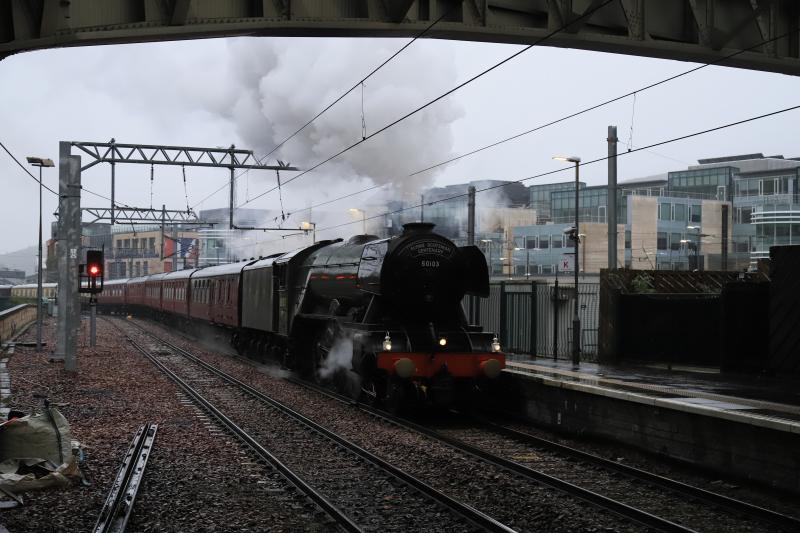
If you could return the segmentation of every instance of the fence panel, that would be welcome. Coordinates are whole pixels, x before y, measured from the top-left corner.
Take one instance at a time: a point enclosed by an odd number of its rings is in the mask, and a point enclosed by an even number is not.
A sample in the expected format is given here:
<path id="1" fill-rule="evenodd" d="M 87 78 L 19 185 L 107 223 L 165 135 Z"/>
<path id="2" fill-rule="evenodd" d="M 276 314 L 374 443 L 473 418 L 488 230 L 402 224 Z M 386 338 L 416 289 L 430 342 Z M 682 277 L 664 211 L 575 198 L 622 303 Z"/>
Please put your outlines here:
<path id="1" fill-rule="evenodd" d="M 572 352 L 572 336 L 575 295 L 574 284 L 553 283 L 540 281 L 520 282 L 492 282 L 489 297 L 480 299 L 478 316 L 473 321 L 480 325 L 486 330 L 497 334 L 505 351 L 528 356 L 549 357 L 570 360 Z M 581 321 L 581 361 L 596 361 L 598 349 L 599 283 L 580 283 L 578 289 L 578 314 Z M 468 305 L 465 298 L 465 310 Z"/>

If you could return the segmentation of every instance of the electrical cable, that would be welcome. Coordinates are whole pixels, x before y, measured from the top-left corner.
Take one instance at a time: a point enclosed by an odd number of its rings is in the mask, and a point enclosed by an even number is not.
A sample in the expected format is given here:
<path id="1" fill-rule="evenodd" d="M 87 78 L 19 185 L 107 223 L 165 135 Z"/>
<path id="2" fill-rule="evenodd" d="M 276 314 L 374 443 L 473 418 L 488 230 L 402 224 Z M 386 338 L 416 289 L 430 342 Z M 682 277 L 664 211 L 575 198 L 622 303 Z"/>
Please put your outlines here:
<path id="1" fill-rule="evenodd" d="M 39 179 L 24 166 L 2 142 L 0 142 L 0 146 L 25 173 L 38 183 L 39 183 Z M 110 201 L 110 198 L 107 197 L 81 186 L 82 191 Z M 53 194 L 58 197 L 59 193 L 48 186 L 42 183 L 42 187 Z M 119 204 L 125 207 L 131 207 L 126 204 L 121 203 Z"/>
<path id="2" fill-rule="evenodd" d="M 606 156 L 580 163 L 584 166 L 606 161 L 612 157 L 620 157 L 642 151 L 648 151 L 652 148 L 711 133 L 758 120 L 800 109 L 800 105 L 798 105 L 732 122 L 654 143 L 617 154 L 616 156 Z M 520 183 L 571 170 L 571 166 L 544 172 L 528 177 L 475 190 L 476 194 L 508 186 L 516 183 Z M 370 220 L 420 208 L 422 204 L 418 204 L 366 217 L 365 220 Z M 361 219 L 316 229 L 317 233 L 355 224 L 362 223 Z M 424 203 L 430 205 L 447 202 L 468 196 L 468 193 L 463 193 Z M 283 236 L 279 239 L 275 239 L 264 241 L 258 241 L 252 244 L 265 244 L 278 241 L 292 236 L 304 234 L 303 232 Z M 238 247 L 253 246 L 249 243 Z"/>
<path id="3" fill-rule="evenodd" d="M 23 165 L 21 163 L 9 150 L 1 141 L 0 146 L 25 173 L 38 183 L 40 183 L 42 187 L 57 196 L 59 194 L 54 190 L 40 182 L 40 180 Z"/>
<path id="4" fill-rule="evenodd" d="M 668 144 L 718 131 L 800 109 L 800 104 L 771 112 L 732 122 L 661 141 L 620 153 L 615 156 L 606 156 L 580 163 L 580 167 L 606 161 L 612 157 L 620 157 Z M 508 186 L 517 183 L 522 183 L 530 180 L 571 170 L 571 167 L 564 167 L 525 178 L 477 189 L 475 194 Z M 367 217 L 366 219 L 374 219 L 410 210 L 419 209 L 422 203 Z M 468 193 L 462 193 L 453 196 L 425 203 L 427 206 L 469 196 Z M 359 220 L 316 229 L 318 233 L 324 231 L 359 223 Z"/>
<path id="5" fill-rule="evenodd" d="M 419 39 L 423 37 L 437 24 L 449 15 L 458 3 L 454 3 L 452 6 L 408 42 L 386 59 L 350 88 L 335 99 L 304 124 L 274 147 L 266 154 L 257 160 L 259 165 L 271 155 L 338 103 L 354 90 L 360 86 Z M 202 199 L 195 207 L 224 189 L 228 185 L 226 184 Z M 243 172 L 234 178 L 234 182 L 243 174 L 249 173 L 250 168 Z"/>
<path id="6" fill-rule="evenodd" d="M 187 210 L 187 215 L 191 213 L 191 209 L 190 204 L 188 197 L 187 179 L 186 178 L 185 165 L 182 165 L 182 174 L 184 190 L 186 204 Z"/>
<path id="7" fill-rule="evenodd" d="M 502 139 L 434 164 L 406 175 L 407 179 L 448 164 L 468 157 L 557 124 L 606 106 L 631 96 L 659 86 L 701 70 L 707 67 L 721 64 L 741 54 L 792 35 L 800 30 L 794 30 L 761 42 L 750 47 L 736 51 L 716 60 L 698 66 L 641 87 L 618 96 L 590 106 L 570 114 L 527 130 Z M 393 181 L 371 186 L 343 196 L 311 205 L 310 209 L 323 206 L 367 192 L 384 187 Z"/>
<path id="8" fill-rule="evenodd" d="M 324 165 L 363 143 L 391 128 L 475 81 L 542 43 L 580 21 L 590 16 L 615 0 L 606 0 L 567 23 L 559 27 L 488 68 L 484 70 L 397 119 L 385 125 L 369 135 L 343 149 L 331 156 L 287 180 L 282 184 L 285 186 Z M 276 186 L 252 198 L 251 202 L 275 190 Z"/>

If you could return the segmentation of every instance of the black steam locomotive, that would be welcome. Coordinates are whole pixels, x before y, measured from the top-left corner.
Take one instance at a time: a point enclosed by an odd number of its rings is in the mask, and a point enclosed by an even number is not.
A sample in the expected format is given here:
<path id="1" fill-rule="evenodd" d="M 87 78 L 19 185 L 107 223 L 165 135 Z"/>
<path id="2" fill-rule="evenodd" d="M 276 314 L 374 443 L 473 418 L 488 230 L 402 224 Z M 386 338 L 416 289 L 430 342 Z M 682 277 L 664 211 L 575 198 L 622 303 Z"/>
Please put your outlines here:
<path id="1" fill-rule="evenodd" d="M 397 404 L 412 398 L 428 400 L 448 406 L 458 391 L 468 392 L 497 377 L 506 363 L 496 336 L 468 324 L 461 303 L 465 295 L 488 296 L 488 270 L 482 253 L 474 246 L 458 247 L 446 238 L 433 232 L 433 223 L 407 223 L 401 236 L 383 240 L 371 235 L 357 235 L 348 240 L 321 241 L 309 247 L 249 262 L 108 282 L 98 305 L 146 310 L 164 320 L 185 322 L 191 325 L 208 323 L 231 330 L 231 341 L 238 351 L 256 357 L 271 356 L 305 375 L 321 381 L 332 381 L 352 393 Z"/>

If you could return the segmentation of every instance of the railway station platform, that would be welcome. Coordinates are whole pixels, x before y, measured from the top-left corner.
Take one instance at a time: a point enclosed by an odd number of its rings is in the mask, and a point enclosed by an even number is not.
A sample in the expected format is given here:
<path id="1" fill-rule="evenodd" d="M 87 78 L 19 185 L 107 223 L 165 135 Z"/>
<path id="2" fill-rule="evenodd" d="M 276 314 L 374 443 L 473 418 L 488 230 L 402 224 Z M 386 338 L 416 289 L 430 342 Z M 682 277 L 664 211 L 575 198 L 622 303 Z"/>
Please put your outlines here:
<path id="1" fill-rule="evenodd" d="M 518 359 L 508 361 L 504 376 L 513 412 L 537 423 L 568 432 L 610 439 L 711 470 L 763 483 L 773 487 L 800 493 L 800 380 L 720 374 L 716 369 L 662 365 L 642 366 L 613 366 L 583 363 L 576 368 L 568 361 Z"/>

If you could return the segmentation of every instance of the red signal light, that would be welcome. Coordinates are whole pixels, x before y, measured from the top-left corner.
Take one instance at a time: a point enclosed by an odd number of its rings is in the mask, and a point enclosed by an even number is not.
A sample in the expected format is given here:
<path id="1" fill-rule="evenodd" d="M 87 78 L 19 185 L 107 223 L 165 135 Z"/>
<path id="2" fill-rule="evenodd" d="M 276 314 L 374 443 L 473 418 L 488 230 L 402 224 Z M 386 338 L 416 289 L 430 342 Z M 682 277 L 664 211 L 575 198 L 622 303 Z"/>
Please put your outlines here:
<path id="1" fill-rule="evenodd" d="M 96 276 L 99 274 L 100 270 L 99 266 L 95 265 L 91 265 L 89 268 L 89 271 L 90 275 L 95 276 Z"/>

